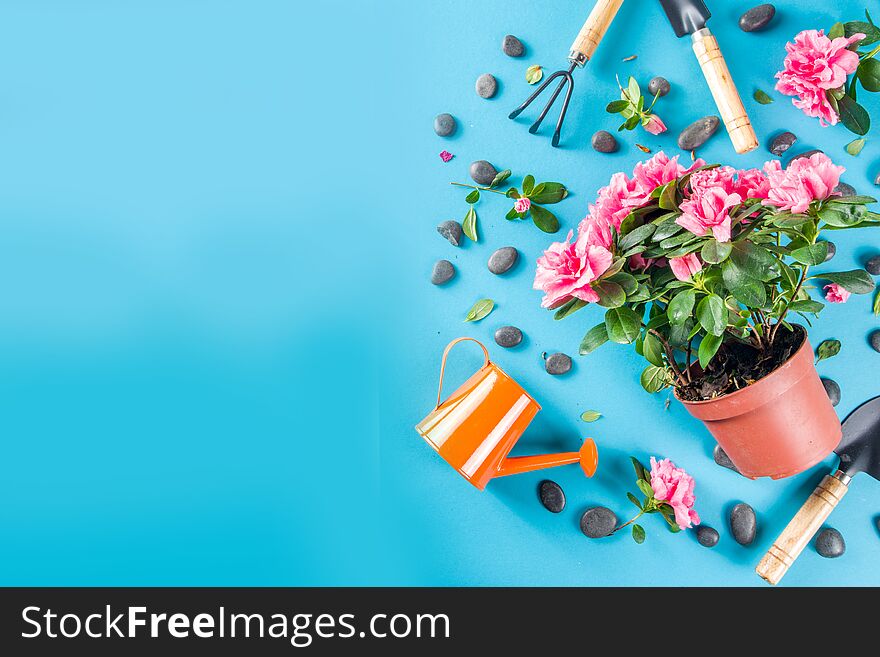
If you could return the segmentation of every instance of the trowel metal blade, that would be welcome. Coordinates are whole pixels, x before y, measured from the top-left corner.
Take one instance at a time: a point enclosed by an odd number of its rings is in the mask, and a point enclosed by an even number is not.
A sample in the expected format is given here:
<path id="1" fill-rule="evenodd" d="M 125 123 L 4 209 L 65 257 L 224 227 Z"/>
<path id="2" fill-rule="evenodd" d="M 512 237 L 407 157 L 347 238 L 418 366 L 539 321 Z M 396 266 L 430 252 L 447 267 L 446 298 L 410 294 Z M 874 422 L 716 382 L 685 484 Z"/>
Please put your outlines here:
<path id="1" fill-rule="evenodd" d="M 680 37 L 691 34 L 706 27 L 706 22 L 712 15 L 702 0 L 659 0 L 677 36 Z"/>
<path id="2" fill-rule="evenodd" d="M 880 479 L 880 396 L 865 402 L 850 413 L 842 424 L 842 438 L 835 452 L 840 458 L 840 464 L 839 469 L 850 476 L 860 472 L 866 472 L 876 479 Z"/>

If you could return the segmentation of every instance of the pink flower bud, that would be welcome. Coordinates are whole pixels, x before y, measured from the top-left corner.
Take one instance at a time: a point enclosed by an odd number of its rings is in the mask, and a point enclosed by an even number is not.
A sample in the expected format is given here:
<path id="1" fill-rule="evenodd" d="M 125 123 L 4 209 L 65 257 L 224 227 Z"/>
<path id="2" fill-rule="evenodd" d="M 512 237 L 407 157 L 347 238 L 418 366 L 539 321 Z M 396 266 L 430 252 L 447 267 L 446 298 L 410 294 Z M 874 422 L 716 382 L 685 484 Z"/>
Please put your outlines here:
<path id="1" fill-rule="evenodd" d="M 518 199 L 515 201 L 514 210 L 518 213 L 522 214 L 526 213 L 530 209 L 531 203 L 530 199 L 524 197 Z"/>
<path id="2" fill-rule="evenodd" d="M 666 131 L 667 127 L 659 116 L 652 114 L 643 125 L 644 129 L 651 134 L 656 135 L 660 134 Z"/>
<path id="3" fill-rule="evenodd" d="M 825 297 L 829 303 L 845 303 L 852 294 L 847 290 L 834 282 L 825 286 L 823 289 L 826 290 Z"/>

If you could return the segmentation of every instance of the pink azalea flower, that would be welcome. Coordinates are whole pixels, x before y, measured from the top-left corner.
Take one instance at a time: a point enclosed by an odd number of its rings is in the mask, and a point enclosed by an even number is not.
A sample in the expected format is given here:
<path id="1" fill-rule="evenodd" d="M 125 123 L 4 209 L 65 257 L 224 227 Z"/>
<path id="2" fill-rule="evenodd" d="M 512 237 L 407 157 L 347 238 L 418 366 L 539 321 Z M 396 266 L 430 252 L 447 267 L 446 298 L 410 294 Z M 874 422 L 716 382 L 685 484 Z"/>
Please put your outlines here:
<path id="1" fill-rule="evenodd" d="M 667 504 L 673 509 L 677 525 L 683 530 L 700 524 L 700 518 L 698 514 L 693 508 L 695 501 L 694 489 L 695 485 L 694 479 L 684 470 L 676 467 L 669 459 L 664 459 L 659 462 L 652 456 L 650 462 L 650 483 L 656 500 Z"/>
<path id="2" fill-rule="evenodd" d="M 514 209 L 517 213 L 524 214 L 530 209 L 531 203 L 530 199 L 525 197 L 521 197 L 515 201 Z"/>
<path id="3" fill-rule="evenodd" d="M 825 285 L 823 289 L 826 290 L 825 299 L 830 303 L 845 303 L 851 295 L 851 293 L 840 285 L 835 283 Z"/>
<path id="4" fill-rule="evenodd" d="M 855 72 L 859 62 L 859 54 L 847 48 L 865 38 L 865 34 L 857 33 L 849 37 L 828 38 L 822 30 L 807 30 L 799 33 L 792 42 L 786 44 L 787 55 L 784 61 L 784 69 L 776 74 L 777 82 L 776 89 L 784 94 L 798 97 L 791 102 L 809 116 L 819 118 L 822 126 L 837 124 L 840 117 L 828 100 L 826 91 L 841 88 L 846 82 L 847 76 Z"/>
<path id="5" fill-rule="evenodd" d="M 453 154 L 445 150 L 443 150 L 439 155 L 442 161 L 445 162 L 449 162 L 454 156 Z"/>
<path id="6" fill-rule="evenodd" d="M 737 171 L 736 186 L 732 191 L 739 194 L 744 199 L 750 198 L 763 199 L 767 198 L 770 188 L 770 182 L 764 172 L 759 169 L 749 169 Z"/>
<path id="7" fill-rule="evenodd" d="M 800 158 L 793 160 L 784 171 L 778 161 L 772 161 L 765 164 L 765 170 L 769 183 L 769 192 L 762 204 L 789 210 L 793 213 L 802 213 L 806 211 L 813 200 L 824 200 L 838 193 L 833 190 L 838 186 L 841 174 L 847 169 L 841 166 L 836 166 L 824 153 L 817 153 L 807 158 Z"/>
<path id="8" fill-rule="evenodd" d="M 589 212 L 591 216 L 618 229 L 621 223 L 634 207 L 638 207 L 642 202 L 642 191 L 637 182 L 629 178 L 622 172 L 613 174 L 608 185 L 600 189 L 595 204 L 589 206 Z"/>
<path id="9" fill-rule="evenodd" d="M 649 133 L 655 135 L 661 134 L 668 129 L 660 117 L 652 113 L 642 127 Z"/>
<path id="10" fill-rule="evenodd" d="M 590 215 L 580 222 L 578 229 L 578 236 L 585 238 L 588 244 L 601 246 L 606 249 L 610 250 L 613 242 L 611 226 L 609 222 Z"/>
<path id="11" fill-rule="evenodd" d="M 594 281 L 607 270 L 613 259 L 610 251 L 602 246 L 590 243 L 588 234 L 582 234 L 575 242 L 571 244 L 572 234 L 570 230 L 565 242 L 557 242 L 552 244 L 537 261 L 537 269 L 533 287 L 544 291 L 545 295 L 542 301 L 542 307 L 555 308 L 573 298 L 577 298 L 587 302 L 597 302 L 599 297 L 589 284 Z"/>
<path id="12" fill-rule="evenodd" d="M 704 166 L 705 162 L 701 159 L 697 159 L 690 167 L 685 167 L 678 162 L 679 155 L 670 158 L 662 150 L 649 159 L 636 165 L 633 172 L 634 180 L 642 192 L 635 199 L 637 207 L 643 204 L 649 199 L 654 189 L 698 168 Z"/>
<path id="13" fill-rule="evenodd" d="M 669 259 L 669 265 L 677 279 L 686 282 L 691 280 L 694 274 L 702 270 L 702 264 L 696 253 L 692 253 L 687 255 L 675 258 Z"/>
<path id="14" fill-rule="evenodd" d="M 692 194 L 708 188 L 720 187 L 728 193 L 734 193 L 737 188 L 737 170 L 729 166 L 721 166 L 712 168 L 696 171 L 690 177 L 689 184 Z"/>
<path id="15" fill-rule="evenodd" d="M 696 235 L 703 236 L 712 233 L 716 240 L 723 242 L 730 241 L 731 233 L 731 219 L 728 209 L 742 202 L 742 197 L 736 193 L 729 193 L 722 187 L 703 188 L 699 187 L 688 200 L 682 202 L 680 208 L 683 214 L 676 219 L 676 223 Z"/>

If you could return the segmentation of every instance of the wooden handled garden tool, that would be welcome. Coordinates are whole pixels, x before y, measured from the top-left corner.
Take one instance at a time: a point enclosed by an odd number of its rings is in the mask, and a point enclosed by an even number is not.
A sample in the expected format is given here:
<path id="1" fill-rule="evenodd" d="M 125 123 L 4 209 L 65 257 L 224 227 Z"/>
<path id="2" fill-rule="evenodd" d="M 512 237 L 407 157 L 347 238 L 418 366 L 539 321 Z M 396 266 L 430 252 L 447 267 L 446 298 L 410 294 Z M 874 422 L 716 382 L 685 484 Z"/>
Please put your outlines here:
<path id="1" fill-rule="evenodd" d="M 856 473 L 865 472 L 880 480 L 880 397 L 875 397 L 855 409 L 842 424 L 843 436 L 835 451 L 841 460 L 835 473 L 825 476 L 792 520 L 786 527 L 758 564 L 756 572 L 771 584 L 777 584 L 847 492 L 850 480 Z"/>
<path id="2" fill-rule="evenodd" d="M 561 130 L 573 91 L 574 80 L 571 73 L 578 67 L 583 67 L 592 56 L 624 0 L 597 0 L 596 4 L 571 46 L 568 58 L 571 66 L 566 70 L 560 70 L 549 76 L 531 96 L 509 115 L 509 119 L 516 119 L 557 77 L 562 79 L 537 119 L 528 130 L 532 134 L 536 134 L 541 124 L 563 89 L 568 85 L 560 115 L 558 119 L 552 141 L 554 148 L 559 145 Z"/>
<path id="3" fill-rule="evenodd" d="M 691 35 L 693 48 L 736 152 L 741 154 L 754 150 L 759 145 L 755 133 L 716 39 L 705 25 L 711 14 L 702 0 L 659 0 L 677 36 Z"/>

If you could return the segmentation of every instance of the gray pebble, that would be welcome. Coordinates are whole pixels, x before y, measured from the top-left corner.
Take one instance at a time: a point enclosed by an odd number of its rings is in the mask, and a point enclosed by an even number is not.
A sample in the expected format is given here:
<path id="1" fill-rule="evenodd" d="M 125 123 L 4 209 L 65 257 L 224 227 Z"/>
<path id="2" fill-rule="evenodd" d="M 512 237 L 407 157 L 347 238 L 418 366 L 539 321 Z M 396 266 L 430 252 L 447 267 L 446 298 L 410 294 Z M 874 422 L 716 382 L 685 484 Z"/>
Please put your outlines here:
<path id="1" fill-rule="evenodd" d="M 581 517 L 580 524 L 581 531 L 589 538 L 599 538 L 607 536 L 614 530 L 617 524 L 617 517 L 610 509 L 603 507 L 594 507 L 587 510 Z"/>
<path id="2" fill-rule="evenodd" d="M 870 334 L 869 339 L 871 347 L 876 351 L 880 353 L 880 330 L 875 330 Z"/>
<path id="3" fill-rule="evenodd" d="M 789 131 L 785 131 L 775 136 L 770 143 L 768 147 L 769 151 L 775 156 L 780 157 L 790 149 L 793 144 L 797 141 L 797 136 L 793 133 Z"/>
<path id="4" fill-rule="evenodd" d="M 830 261 L 836 254 L 836 246 L 834 242 L 828 241 L 824 241 L 827 246 L 827 251 L 826 256 L 824 262 Z"/>
<path id="5" fill-rule="evenodd" d="M 463 231 L 461 225 L 457 221 L 451 220 L 447 220 L 438 225 L 437 230 L 439 234 L 450 242 L 454 246 L 458 247 L 461 243 Z"/>
<path id="6" fill-rule="evenodd" d="M 517 249 L 511 246 L 500 248 L 493 253 L 488 260 L 488 268 L 491 273 L 498 275 L 503 274 L 510 270 L 516 263 L 519 255 Z"/>
<path id="7" fill-rule="evenodd" d="M 431 282 L 435 285 L 443 285 L 454 277 L 455 273 L 455 269 L 452 263 L 447 260 L 439 260 L 434 265 L 431 277 Z"/>
<path id="8" fill-rule="evenodd" d="M 496 343 L 500 346 L 506 348 L 512 348 L 517 346 L 522 342 L 523 334 L 521 330 L 514 326 L 503 326 L 496 330 L 494 337 Z"/>
<path id="9" fill-rule="evenodd" d="M 619 146 L 615 137 L 610 132 L 603 130 L 595 132 L 591 139 L 591 144 L 594 150 L 601 153 L 612 153 L 617 151 Z"/>
<path id="10" fill-rule="evenodd" d="M 497 79 L 492 75 L 487 73 L 479 76 L 475 84 L 476 93 L 482 98 L 487 99 L 491 98 L 497 93 Z"/>
<path id="11" fill-rule="evenodd" d="M 867 260 L 865 267 L 866 271 L 870 274 L 875 276 L 880 275 L 880 256 L 874 256 Z"/>
<path id="12" fill-rule="evenodd" d="M 776 10 L 775 5 L 767 3 L 759 5 L 745 12 L 739 20 L 739 25 L 742 30 L 746 32 L 752 32 L 761 30 L 765 28 L 775 16 Z"/>
<path id="13" fill-rule="evenodd" d="M 520 57 L 524 54 L 525 50 L 524 46 L 520 40 L 516 36 L 508 34 L 504 38 L 502 44 L 502 49 L 503 53 L 511 57 Z"/>
<path id="14" fill-rule="evenodd" d="M 563 490 L 557 483 L 550 480 L 543 480 L 539 487 L 539 494 L 542 505 L 549 511 L 553 513 L 559 513 L 565 508 L 566 499 Z"/>
<path id="15" fill-rule="evenodd" d="M 757 529 L 757 519 L 754 509 L 749 505 L 745 503 L 738 503 L 730 512 L 729 520 L 731 530 L 735 540 L 741 545 L 746 546 L 751 544 L 755 540 Z"/>
<path id="16" fill-rule="evenodd" d="M 682 131 L 678 138 L 678 145 L 682 150 L 689 151 L 694 150 L 702 145 L 716 132 L 720 125 L 720 117 L 712 115 L 704 117 L 691 124 Z"/>
<path id="17" fill-rule="evenodd" d="M 434 130 L 437 135 L 443 137 L 451 136 L 456 131 L 457 125 L 455 118 L 450 113 L 441 113 L 435 117 L 434 124 Z"/>
<path id="18" fill-rule="evenodd" d="M 713 457 L 716 463 L 721 466 L 732 470 L 739 473 L 739 470 L 720 445 L 716 444 L 713 451 Z"/>
<path id="19" fill-rule="evenodd" d="M 658 76 L 651 79 L 648 84 L 648 91 L 652 97 L 659 93 L 660 97 L 666 96 L 669 92 L 671 88 L 669 81 L 665 78 L 661 76 Z"/>
<path id="20" fill-rule="evenodd" d="M 873 182 L 875 186 L 880 186 L 880 173 L 878 173 Z"/>
<path id="21" fill-rule="evenodd" d="M 821 380 L 827 394 L 832 405 L 836 407 L 839 403 L 841 399 L 841 389 L 837 382 L 831 379 L 823 378 Z"/>
<path id="22" fill-rule="evenodd" d="M 826 528 L 818 534 L 815 545 L 817 551 L 822 557 L 829 558 L 836 558 L 841 556 L 845 553 L 846 547 L 844 539 L 840 532 L 833 528 Z"/>
<path id="23" fill-rule="evenodd" d="M 492 164 L 484 160 L 480 160 L 471 163 L 469 172 L 472 179 L 479 185 L 487 185 L 491 184 L 498 172 Z"/>
<path id="24" fill-rule="evenodd" d="M 846 183 L 840 182 L 834 190 L 836 192 L 840 193 L 840 195 L 844 197 L 853 196 L 857 195 L 856 189 L 850 185 Z"/>
<path id="25" fill-rule="evenodd" d="M 824 153 L 824 151 L 817 149 L 810 149 L 812 150 L 805 151 L 796 155 L 791 158 L 791 162 L 792 161 L 803 158 L 808 158 L 815 154 L 820 153 Z"/>
<path id="26" fill-rule="evenodd" d="M 548 373 L 552 375 L 562 375 L 567 373 L 571 370 L 572 364 L 572 359 L 567 355 L 558 351 L 557 353 L 551 354 L 545 361 L 545 368 Z"/>
<path id="27" fill-rule="evenodd" d="M 718 531 L 711 527 L 702 525 L 697 530 L 697 540 L 702 546 L 712 548 L 719 542 L 719 535 Z"/>

